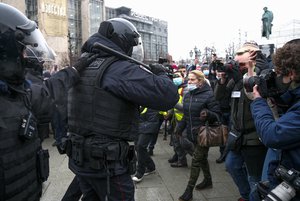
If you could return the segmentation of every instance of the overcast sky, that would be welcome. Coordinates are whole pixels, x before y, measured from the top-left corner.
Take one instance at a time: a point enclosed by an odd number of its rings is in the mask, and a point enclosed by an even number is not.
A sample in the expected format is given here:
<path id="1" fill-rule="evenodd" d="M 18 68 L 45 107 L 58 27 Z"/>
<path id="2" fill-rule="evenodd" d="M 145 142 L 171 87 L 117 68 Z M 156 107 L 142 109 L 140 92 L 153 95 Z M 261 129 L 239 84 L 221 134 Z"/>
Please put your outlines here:
<path id="1" fill-rule="evenodd" d="M 189 51 L 196 46 L 203 52 L 204 46 L 214 46 L 217 50 L 218 56 L 225 56 L 224 49 L 234 42 L 237 45 L 244 42 L 252 39 L 256 41 L 260 44 L 266 43 L 266 39 L 261 37 L 261 19 L 263 12 L 263 7 L 267 6 L 274 14 L 273 26 L 273 30 L 277 30 L 281 27 L 289 23 L 295 19 L 300 20 L 300 11 L 296 0 L 250 0 L 246 1 L 242 0 L 186 0 L 182 1 L 176 0 L 114 0 L 105 0 L 105 5 L 114 8 L 124 6 L 131 8 L 135 12 L 164 20 L 168 22 L 168 37 L 169 52 L 175 60 L 190 58 Z"/>

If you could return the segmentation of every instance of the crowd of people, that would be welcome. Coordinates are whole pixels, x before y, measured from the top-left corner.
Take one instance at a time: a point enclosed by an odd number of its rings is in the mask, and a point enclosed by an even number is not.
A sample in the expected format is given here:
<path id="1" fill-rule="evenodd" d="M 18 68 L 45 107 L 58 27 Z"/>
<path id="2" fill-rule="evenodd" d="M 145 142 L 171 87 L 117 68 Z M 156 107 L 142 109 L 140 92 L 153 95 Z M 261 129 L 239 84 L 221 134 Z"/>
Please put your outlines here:
<path id="1" fill-rule="evenodd" d="M 271 65 L 254 41 L 246 42 L 236 53 L 235 57 L 225 61 L 213 54 L 211 63 L 201 64 L 198 70 L 195 65 L 172 65 L 168 63 L 158 63 L 146 65 L 131 59 L 135 47 L 141 48 L 140 35 L 132 23 L 122 18 L 115 18 L 101 22 L 98 32 L 89 37 L 82 47 L 81 51 L 82 55 L 74 65 L 54 72 L 43 72 L 43 60 L 55 58 L 36 24 L 15 8 L 0 2 L 0 190 L 0 200 L 18 201 L 23 200 L 41 200 L 42 184 L 49 177 L 49 153 L 41 146 L 51 123 L 56 140 L 54 144 L 61 154 L 67 154 L 69 158 L 69 167 L 75 176 L 62 200 L 108 201 L 134 201 L 134 182 L 141 182 L 145 176 L 155 173 L 156 167 L 152 156 L 160 128 L 164 125 L 170 137 L 170 145 L 173 146 L 174 154 L 168 161 L 171 168 L 183 168 L 190 165 L 190 174 L 186 187 L 179 199 L 181 201 L 189 201 L 193 199 L 193 191 L 213 188 L 213 182 L 208 160 L 210 147 L 200 145 L 197 140 L 198 133 L 201 126 L 219 121 L 230 128 L 226 145 L 220 146 L 220 156 L 215 162 L 220 163 L 225 162 L 225 167 L 239 190 L 240 196 L 237 201 L 280 200 L 300 200 L 299 184 L 300 168 L 300 114 L 299 110 L 300 70 L 300 39 L 291 40 L 274 53 Z M 203 180 L 197 184 L 201 169 L 204 176 Z M 186 161 L 190 154 L 192 159 L 190 164 Z M 9 20 L 5 20 L 5 16 L 14 16 Z"/>

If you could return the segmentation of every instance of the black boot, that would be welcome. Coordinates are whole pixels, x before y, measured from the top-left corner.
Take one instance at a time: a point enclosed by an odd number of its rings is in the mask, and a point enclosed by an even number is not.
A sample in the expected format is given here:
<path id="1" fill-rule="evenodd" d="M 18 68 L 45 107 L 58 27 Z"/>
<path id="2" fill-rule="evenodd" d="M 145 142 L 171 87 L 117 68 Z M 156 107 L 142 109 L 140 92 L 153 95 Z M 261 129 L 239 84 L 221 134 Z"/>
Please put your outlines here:
<path id="1" fill-rule="evenodd" d="M 217 159 L 216 158 L 216 163 L 221 163 L 225 162 L 226 156 L 227 155 L 223 154 Z"/>
<path id="2" fill-rule="evenodd" d="M 210 188 L 212 188 L 212 182 L 211 178 L 209 179 L 204 178 L 204 180 L 202 182 L 195 186 L 195 187 L 196 190 L 200 190 Z"/>
<path id="3" fill-rule="evenodd" d="M 186 161 L 177 161 L 175 162 L 170 164 L 170 166 L 175 168 L 186 167 L 188 166 Z"/>
<path id="4" fill-rule="evenodd" d="M 169 159 L 168 160 L 169 163 L 173 163 L 178 161 L 178 155 L 176 153 Z"/>
<path id="5" fill-rule="evenodd" d="M 184 193 L 179 197 L 179 201 L 191 201 L 193 198 L 193 188 L 189 186 L 188 185 Z"/>
<path id="6" fill-rule="evenodd" d="M 149 156 L 153 156 L 154 155 L 153 150 L 154 149 L 149 149 L 148 152 Z"/>

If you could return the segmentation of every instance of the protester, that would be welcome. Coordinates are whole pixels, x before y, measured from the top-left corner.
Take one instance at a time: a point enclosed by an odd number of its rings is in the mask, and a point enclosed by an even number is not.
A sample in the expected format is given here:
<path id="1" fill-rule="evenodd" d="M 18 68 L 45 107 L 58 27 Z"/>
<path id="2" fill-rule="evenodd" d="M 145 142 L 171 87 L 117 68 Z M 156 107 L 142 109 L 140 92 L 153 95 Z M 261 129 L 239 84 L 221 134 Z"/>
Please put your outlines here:
<path id="1" fill-rule="evenodd" d="M 212 56 L 212 60 L 210 64 L 209 65 L 209 73 L 208 78 L 212 85 L 214 86 L 214 84 L 213 84 L 216 80 L 216 76 L 217 64 L 217 60 L 218 58 L 216 53 L 213 53 Z"/>
<path id="2" fill-rule="evenodd" d="M 187 161 L 186 156 L 187 152 L 181 147 L 180 141 L 180 137 L 176 135 L 174 131 L 179 122 L 182 120 L 183 116 L 183 110 L 182 101 L 183 103 L 184 90 L 183 90 L 186 86 L 185 82 L 184 81 L 184 75 L 183 71 L 178 71 L 174 73 L 173 83 L 178 87 L 179 100 L 175 107 L 172 111 L 172 121 L 171 119 L 172 125 L 171 139 L 170 144 L 173 146 L 174 154 L 169 160 L 168 158 L 168 162 L 171 163 L 171 167 L 186 167 L 187 165 Z"/>
<path id="3" fill-rule="evenodd" d="M 183 73 L 183 77 L 186 78 L 187 74 L 186 66 L 184 65 L 178 65 L 178 70 L 175 72 L 179 72 Z"/>
<path id="4" fill-rule="evenodd" d="M 214 80 L 211 82 L 209 79 L 209 65 L 205 64 L 204 63 L 201 67 L 201 71 L 202 71 L 205 77 L 206 82 L 213 88 L 211 89 L 214 89 Z M 211 85 L 212 83 L 213 85 Z"/>
<path id="5" fill-rule="evenodd" d="M 141 182 L 144 176 L 146 176 L 150 174 L 155 173 L 155 169 L 156 170 L 154 161 L 151 158 L 147 150 L 148 145 L 154 135 L 159 132 L 160 127 L 159 112 L 159 111 L 148 108 L 141 108 L 141 111 L 139 119 L 139 134 L 138 138 L 135 142 L 135 148 L 137 152 L 137 170 L 135 175 L 132 179 L 136 182 Z"/>
<path id="6" fill-rule="evenodd" d="M 217 101 L 218 101 L 220 105 L 221 114 L 221 120 L 222 124 L 228 126 L 229 129 L 230 127 L 230 108 L 231 94 L 225 91 L 219 92 L 218 90 L 222 89 L 220 87 L 216 87 L 214 91 L 215 97 Z M 216 85 L 221 84 L 225 86 L 229 83 L 230 79 L 228 76 L 227 69 L 226 70 L 224 65 L 223 67 L 216 70 L 217 74 L 217 80 Z M 228 150 L 225 150 L 225 145 L 221 145 L 219 149 L 220 153 L 220 156 L 217 160 L 216 158 L 216 163 L 222 163 L 225 161 Z"/>
<path id="7" fill-rule="evenodd" d="M 188 139 L 194 144 L 195 148 L 193 155 L 191 167 L 190 176 L 185 192 L 179 198 L 180 201 L 188 201 L 192 199 L 193 195 L 193 189 L 200 190 L 212 187 L 212 180 L 208 162 L 208 155 L 209 147 L 204 147 L 200 146 L 197 142 L 197 137 L 200 126 L 204 125 L 206 121 L 213 122 L 217 120 L 220 113 L 219 105 L 215 99 L 213 92 L 211 88 L 205 80 L 205 76 L 200 70 L 194 70 L 189 73 L 188 78 L 188 83 L 187 87 L 190 91 L 184 96 L 183 103 L 183 111 L 184 115 L 182 121 L 180 121 L 176 130 L 176 135 L 181 135 L 185 128 L 186 130 Z M 196 185 L 201 169 L 202 169 L 204 175 L 204 179 L 200 184 Z"/>
<path id="8" fill-rule="evenodd" d="M 139 106 L 150 108 L 157 110 L 167 110 L 173 107 L 178 100 L 177 88 L 166 74 L 165 67 L 158 64 L 150 65 L 151 71 L 146 70 L 139 65 L 131 61 L 116 57 L 121 54 L 131 56 L 133 47 L 137 45 L 140 36 L 133 24 L 126 19 L 118 18 L 113 18 L 101 23 L 98 32 L 91 36 L 84 44 L 82 48 L 83 52 L 99 54 L 99 57 L 82 72 L 79 84 L 72 88 L 69 92 L 68 103 L 69 103 L 68 114 L 68 123 L 72 148 L 67 154 L 69 155 L 69 167 L 76 175 L 83 194 L 83 200 L 90 200 L 94 201 L 101 200 L 122 200 L 130 201 L 134 200 L 134 186 L 131 176 L 135 169 L 134 150 L 133 146 L 129 146 L 128 141 L 134 141 L 138 135 L 138 124 Z M 110 54 L 103 50 L 97 43 L 104 45 L 118 52 L 117 54 Z"/>
<path id="9" fill-rule="evenodd" d="M 231 125 L 227 145 L 229 148 L 229 152 L 227 155 L 225 163 L 227 171 L 229 172 L 239 190 L 241 197 L 238 201 L 248 200 L 250 192 L 260 180 L 266 152 L 266 148 L 260 141 L 257 135 L 250 109 L 250 104 L 252 101 L 252 94 L 246 92 L 243 86 L 243 77 L 249 77 L 255 75 L 254 67 L 257 73 L 261 67 L 262 68 L 267 61 L 263 59 L 262 61 L 260 56 L 250 60 L 250 51 L 258 52 L 256 54 L 261 54 L 257 45 L 254 41 L 246 42 L 237 52 L 235 59 L 238 64 L 234 64 L 232 71 L 234 72 L 233 77 L 227 84 L 219 82 L 216 87 L 217 92 L 216 97 L 220 93 L 224 93 L 231 94 L 231 106 L 230 123 Z"/>
<path id="10" fill-rule="evenodd" d="M 152 155 L 153 157 L 154 153 L 155 146 L 157 142 L 158 137 L 160 130 L 157 131 L 159 132 L 152 134 L 152 137 L 148 145 L 148 149 L 147 147 L 148 153 L 151 157 Z M 162 111 L 160 111 L 158 115 L 159 115 L 159 128 L 160 128 L 164 121 L 164 117 L 163 113 L 166 113 Z"/>
<path id="11" fill-rule="evenodd" d="M 300 166 L 300 150 L 299 146 L 300 140 L 300 113 L 299 115 L 300 101 L 300 38 L 287 42 L 283 47 L 278 49 L 273 57 L 273 62 L 276 67 L 284 76 L 281 75 L 276 78 L 278 78 L 277 85 L 280 90 L 283 86 L 286 91 L 286 83 L 290 86 L 286 92 L 281 96 L 281 100 L 286 104 L 289 105 L 289 109 L 282 116 L 275 120 L 272 112 L 268 105 L 267 100 L 261 97 L 261 92 L 258 84 L 253 87 L 253 94 L 254 100 L 251 104 L 251 110 L 252 114 L 258 134 L 262 141 L 267 147 L 281 150 L 280 159 L 272 161 L 269 165 L 268 175 L 269 185 L 268 193 L 281 182 L 286 181 L 292 188 L 297 189 L 297 183 L 293 183 L 294 179 L 291 173 L 291 179 L 287 179 L 287 177 L 283 175 L 276 176 L 275 171 L 280 165 L 287 171 L 298 171 L 298 176 L 299 178 Z M 300 200 L 300 196 L 299 191 L 296 191 L 295 197 L 288 200 Z M 292 190 L 287 191 L 283 188 L 282 194 L 292 195 Z M 255 200 L 261 200 L 257 196 Z"/>

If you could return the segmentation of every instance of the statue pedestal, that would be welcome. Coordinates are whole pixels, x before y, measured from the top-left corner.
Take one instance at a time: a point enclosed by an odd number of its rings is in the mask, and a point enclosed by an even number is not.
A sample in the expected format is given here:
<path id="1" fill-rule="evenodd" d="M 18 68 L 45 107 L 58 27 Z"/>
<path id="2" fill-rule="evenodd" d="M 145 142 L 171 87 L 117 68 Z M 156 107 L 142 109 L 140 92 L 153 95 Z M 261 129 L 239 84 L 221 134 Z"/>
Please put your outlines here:
<path id="1" fill-rule="evenodd" d="M 271 58 L 271 57 L 275 50 L 275 46 L 273 42 L 271 40 L 267 40 L 263 43 L 259 43 L 259 47 L 261 51 L 267 58 Z"/>
<path id="2" fill-rule="evenodd" d="M 260 45 L 261 45 L 275 44 L 275 42 L 270 35 L 270 39 L 264 38 L 266 37 L 261 37 L 261 39 L 257 41 L 256 42 Z"/>

